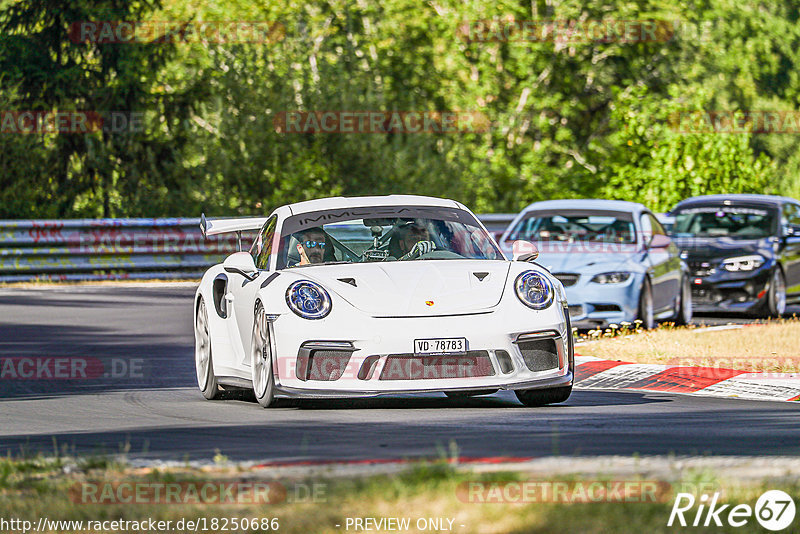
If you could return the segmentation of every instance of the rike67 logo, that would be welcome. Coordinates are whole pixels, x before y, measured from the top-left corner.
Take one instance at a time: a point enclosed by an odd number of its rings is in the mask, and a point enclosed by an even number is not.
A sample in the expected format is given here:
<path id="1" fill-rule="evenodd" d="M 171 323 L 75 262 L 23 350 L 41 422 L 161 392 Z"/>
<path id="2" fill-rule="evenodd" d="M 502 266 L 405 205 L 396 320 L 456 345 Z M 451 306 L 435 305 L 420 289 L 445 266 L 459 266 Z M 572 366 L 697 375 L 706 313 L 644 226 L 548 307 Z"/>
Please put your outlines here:
<path id="1" fill-rule="evenodd" d="M 702 494 L 697 500 L 693 494 L 678 492 L 666 526 L 673 526 L 677 519 L 677 524 L 683 527 L 689 526 L 698 527 L 716 526 L 721 527 L 726 524 L 733 527 L 741 527 L 747 525 L 755 516 L 756 521 L 764 528 L 771 531 L 780 531 L 790 526 L 794 520 L 796 511 L 795 504 L 791 496 L 781 490 L 771 490 L 762 494 L 757 501 L 754 509 L 746 504 L 733 505 L 729 504 L 718 504 L 720 494 L 715 492 L 711 498 L 706 494 Z M 696 511 L 692 513 L 694 506 L 698 505 Z"/>

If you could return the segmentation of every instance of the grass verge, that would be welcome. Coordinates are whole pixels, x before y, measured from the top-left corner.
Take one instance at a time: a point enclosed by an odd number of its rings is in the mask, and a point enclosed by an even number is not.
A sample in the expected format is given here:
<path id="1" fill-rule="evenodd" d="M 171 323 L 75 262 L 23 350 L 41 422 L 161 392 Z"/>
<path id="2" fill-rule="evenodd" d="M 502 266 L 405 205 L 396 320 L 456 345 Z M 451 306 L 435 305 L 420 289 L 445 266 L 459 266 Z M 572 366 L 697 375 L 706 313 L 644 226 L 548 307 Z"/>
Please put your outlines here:
<path id="1" fill-rule="evenodd" d="M 447 463 L 421 463 L 397 474 L 344 478 L 286 479 L 280 481 L 269 478 L 269 469 L 222 468 L 157 470 L 128 468 L 113 462 L 68 463 L 59 459 L 0 459 L 0 518 L 17 518 L 38 523 L 38 519 L 85 521 L 156 521 L 205 520 L 209 532 L 270 532 L 276 525 L 257 524 L 255 528 L 229 528 L 233 518 L 277 519 L 278 532 L 327 533 L 354 531 L 353 519 L 409 518 L 408 532 L 450 531 L 468 533 L 546 533 L 671 532 L 675 529 L 666 526 L 677 491 L 685 491 L 695 495 L 720 493 L 720 503 L 755 505 L 759 496 L 768 489 L 783 489 L 796 500 L 800 497 L 800 487 L 792 480 L 769 484 L 726 481 L 709 472 L 683 472 L 673 481 L 654 481 L 626 475 L 626 481 L 618 477 L 593 477 L 591 481 L 575 477 L 531 478 L 530 474 L 515 472 L 476 473 L 455 468 Z M 248 502 L 232 504 L 198 504 L 186 489 L 211 484 L 277 484 L 285 488 L 273 502 Z M 625 499 L 596 489 L 622 483 L 629 489 L 643 483 L 657 484 L 658 492 L 626 493 Z M 153 503 L 152 487 L 180 486 L 176 499 L 169 503 Z M 371 532 L 397 531 L 386 524 L 373 523 Z M 557 487 L 563 488 L 557 499 L 544 497 Z M 751 518 L 746 531 L 759 531 L 755 518 Z M 538 489 L 527 494 L 511 491 L 523 487 Z M 125 532 L 149 532 L 148 528 L 125 528 Z M 741 532 L 741 528 L 722 528 L 715 532 Z M 139 488 L 145 488 L 141 500 L 133 496 Z M 167 532 L 194 531 L 172 527 Z M 693 521 L 696 506 L 687 517 Z M 43 532 L 66 532 L 51 528 Z M 228 528 L 222 528 L 222 521 L 229 521 Z M 129 488 L 122 496 L 120 488 Z"/>
<path id="2" fill-rule="evenodd" d="M 758 372 L 800 373 L 800 354 L 796 340 L 800 338 L 800 319 L 789 318 L 749 325 L 735 329 L 716 330 L 697 327 L 676 327 L 669 323 L 649 331 L 628 329 L 624 326 L 603 331 L 592 331 L 585 337 L 590 341 L 579 345 L 575 350 L 581 355 L 629 362 L 724 368 Z"/>

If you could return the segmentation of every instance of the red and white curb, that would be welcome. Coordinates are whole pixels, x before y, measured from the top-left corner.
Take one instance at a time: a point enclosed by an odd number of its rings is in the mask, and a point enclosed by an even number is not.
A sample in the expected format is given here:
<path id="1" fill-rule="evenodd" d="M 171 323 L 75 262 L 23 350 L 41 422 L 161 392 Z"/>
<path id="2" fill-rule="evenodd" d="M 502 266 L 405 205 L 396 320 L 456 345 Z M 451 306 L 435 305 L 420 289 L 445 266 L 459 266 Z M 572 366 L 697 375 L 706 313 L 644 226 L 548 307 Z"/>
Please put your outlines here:
<path id="1" fill-rule="evenodd" d="M 800 400 L 800 374 L 778 373 L 750 373 L 746 371 L 709 367 L 693 367 L 651 364 L 641 364 L 606 360 L 576 355 L 576 387 L 583 389 L 612 389 L 639 390 L 721 397 L 731 397 L 756 400 L 795 401 Z"/>

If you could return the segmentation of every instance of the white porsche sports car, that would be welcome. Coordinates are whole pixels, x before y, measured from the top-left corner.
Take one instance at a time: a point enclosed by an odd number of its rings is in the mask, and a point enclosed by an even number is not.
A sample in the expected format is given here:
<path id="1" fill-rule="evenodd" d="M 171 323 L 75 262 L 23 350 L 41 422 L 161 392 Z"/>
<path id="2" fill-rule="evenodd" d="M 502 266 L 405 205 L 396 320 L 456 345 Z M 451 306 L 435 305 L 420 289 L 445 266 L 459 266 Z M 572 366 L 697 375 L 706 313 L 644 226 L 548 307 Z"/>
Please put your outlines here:
<path id="1" fill-rule="evenodd" d="M 329 198 L 281 206 L 266 218 L 202 220 L 203 235 L 239 232 L 260 230 L 249 252 L 239 251 L 205 272 L 194 300 L 197 378 L 200 390 L 208 400 L 218 397 L 222 389 L 252 389 L 258 402 L 266 407 L 277 397 L 357 397 L 414 392 L 443 392 L 450 396 L 487 395 L 501 389 L 513 390 L 524 405 L 535 406 L 565 401 L 571 393 L 574 369 L 574 352 L 565 292 L 560 282 L 533 261 L 534 251 L 508 262 L 484 226 L 469 209 L 456 201 L 417 196 L 394 195 L 381 197 Z"/>

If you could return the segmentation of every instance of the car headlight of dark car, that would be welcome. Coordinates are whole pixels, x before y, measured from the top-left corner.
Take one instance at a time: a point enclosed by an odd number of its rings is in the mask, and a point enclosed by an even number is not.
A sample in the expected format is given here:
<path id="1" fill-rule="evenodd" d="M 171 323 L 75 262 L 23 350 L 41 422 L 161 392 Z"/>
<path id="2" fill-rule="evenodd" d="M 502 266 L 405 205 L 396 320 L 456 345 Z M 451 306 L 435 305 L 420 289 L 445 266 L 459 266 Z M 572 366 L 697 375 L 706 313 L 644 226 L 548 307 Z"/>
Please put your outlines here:
<path id="1" fill-rule="evenodd" d="M 330 295 L 322 286 L 313 282 L 306 280 L 302 280 L 292 283 L 287 290 L 286 297 L 287 304 L 295 314 L 306 319 L 322 319 L 330 313 L 332 307 Z"/>
<path id="2" fill-rule="evenodd" d="M 617 284 L 626 282 L 630 278 L 631 274 L 630 272 L 616 271 L 614 272 L 609 272 L 597 274 L 592 277 L 591 282 L 602 284 Z"/>
<path id="3" fill-rule="evenodd" d="M 515 285 L 516 294 L 522 303 L 531 308 L 539 310 L 547 308 L 552 304 L 554 297 L 554 289 L 550 280 L 544 275 L 535 271 L 525 271 L 516 278 Z"/>
<path id="4" fill-rule="evenodd" d="M 722 265 L 725 270 L 732 272 L 752 271 L 764 264 L 765 258 L 760 255 L 748 255 L 744 256 L 733 257 L 722 260 Z"/>

